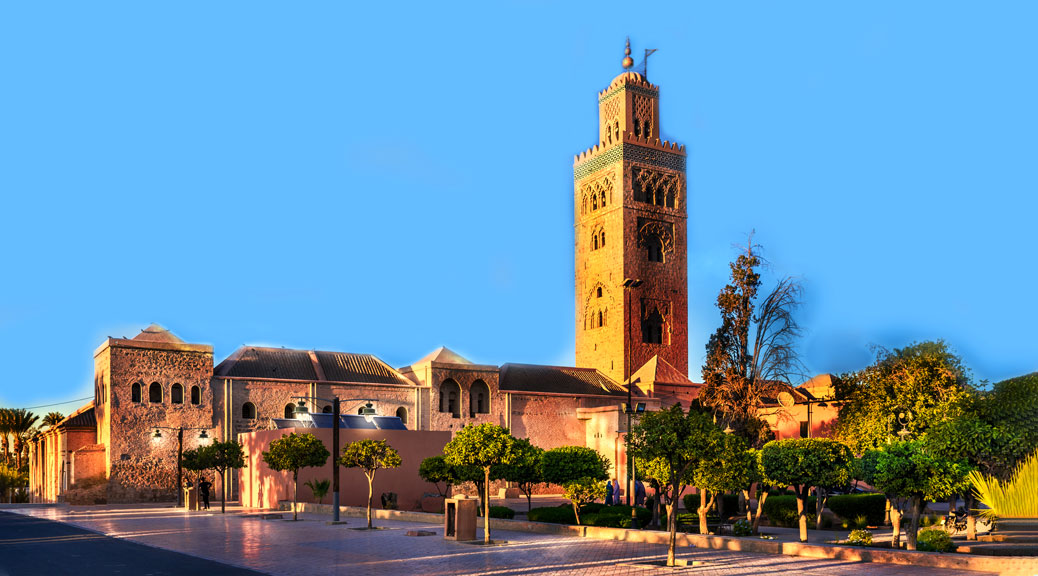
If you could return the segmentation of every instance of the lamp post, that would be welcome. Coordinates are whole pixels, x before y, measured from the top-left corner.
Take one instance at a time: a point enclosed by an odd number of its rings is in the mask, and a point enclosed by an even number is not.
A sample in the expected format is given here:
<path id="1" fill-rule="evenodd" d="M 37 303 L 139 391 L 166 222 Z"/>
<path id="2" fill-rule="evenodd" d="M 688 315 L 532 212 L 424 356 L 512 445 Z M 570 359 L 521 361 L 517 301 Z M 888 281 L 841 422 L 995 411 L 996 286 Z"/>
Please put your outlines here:
<path id="1" fill-rule="evenodd" d="M 178 508 L 183 506 L 182 477 L 183 436 L 185 430 L 200 430 L 199 439 L 205 440 L 209 438 L 206 428 L 176 427 L 170 427 L 156 426 L 152 438 L 156 440 L 163 438 L 160 430 L 176 430 L 178 446 L 177 451 L 177 477 L 176 481 L 177 503 Z"/>
<path id="2" fill-rule="evenodd" d="M 812 418 L 812 405 L 818 405 L 821 409 L 829 406 L 828 402 L 833 402 L 833 398 L 824 398 L 820 399 L 809 399 L 798 403 L 807 405 L 807 438 L 812 438 L 812 429 L 813 425 Z"/>
<path id="3" fill-rule="evenodd" d="M 643 282 L 639 279 L 626 278 L 622 283 L 626 298 L 627 327 L 625 351 L 626 353 L 624 369 L 627 389 L 627 402 L 624 406 L 624 412 L 626 416 L 626 434 L 625 438 L 627 461 L 627 487 L 626 502 L 631 508 L 631 529 L 637 529 L 638 525 L 635 509 L 632 505 L 631 494 L 634 483 L 634 459 L 630 449 L 631 419 L 635 410 L 632 404 L 631 357 L 631 325 L 634 317 L 630 302 L 630 293 L 632 289 L 639 287 Z M 644 412 L 644 403 L 640 403 L 640 408 Z"/>
<path id="4" fill-rule="evenodd" d="M 341 399 L 336 395 L 332 400 L 333 406 L 333 442 L 332 459 L 333 470 L 332 479 L 332 503 L 333 509 L 332 522 L 340 522 L 340 480 L 338 459 L 340 452 L 341 406 Z M 309 398 L 315 401 L 329 401 L 328 399 L 316 397 L 300 397 L 295 410 L 295 414 L 304 414 L 308 411 L 305 400 Z M 361 409 L 361 413 L 369 423 L 376 413 L 370 400 L 365 400 L 366 404 Z M 351 401 L 360 399 L 351 399 Z"/>

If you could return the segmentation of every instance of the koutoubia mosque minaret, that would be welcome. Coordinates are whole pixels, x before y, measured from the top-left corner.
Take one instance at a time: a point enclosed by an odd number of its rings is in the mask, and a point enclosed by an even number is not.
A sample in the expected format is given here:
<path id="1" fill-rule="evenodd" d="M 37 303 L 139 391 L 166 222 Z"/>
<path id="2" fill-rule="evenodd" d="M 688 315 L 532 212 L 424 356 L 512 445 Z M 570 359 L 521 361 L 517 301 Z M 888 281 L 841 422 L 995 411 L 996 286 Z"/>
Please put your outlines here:
<path id="1" fill-rule="evenodd" d="M 599 369 L 619 382 L 656 356 L 688 376 L 688 330 L 686 148 L 660 138 L 659 87 L 649 83 L 643 74 L 634 71 L 629 40 L 622 63 L 623 71 L 598 95 L 599 115 L 599 143 L 574 159 L 575 229 L 576 365 Z M 624 290 L 624 280 L 640 280 L 642 285 Z"/>

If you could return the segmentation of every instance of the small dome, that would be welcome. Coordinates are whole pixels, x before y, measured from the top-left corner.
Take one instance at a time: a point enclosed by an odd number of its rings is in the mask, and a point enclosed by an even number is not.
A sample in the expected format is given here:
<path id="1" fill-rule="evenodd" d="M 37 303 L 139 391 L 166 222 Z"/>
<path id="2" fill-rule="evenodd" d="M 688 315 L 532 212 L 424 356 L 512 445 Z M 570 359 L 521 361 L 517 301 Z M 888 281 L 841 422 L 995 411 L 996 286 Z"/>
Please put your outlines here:
<path id="1" fill-rule="evenodd" d="M 644 83 L 645 81 L 644 77 L 639 73 L 630 71 L 625 71 L 613 79 L 609 86 L 612 87 L 621 83 L 630 82 Z"/>

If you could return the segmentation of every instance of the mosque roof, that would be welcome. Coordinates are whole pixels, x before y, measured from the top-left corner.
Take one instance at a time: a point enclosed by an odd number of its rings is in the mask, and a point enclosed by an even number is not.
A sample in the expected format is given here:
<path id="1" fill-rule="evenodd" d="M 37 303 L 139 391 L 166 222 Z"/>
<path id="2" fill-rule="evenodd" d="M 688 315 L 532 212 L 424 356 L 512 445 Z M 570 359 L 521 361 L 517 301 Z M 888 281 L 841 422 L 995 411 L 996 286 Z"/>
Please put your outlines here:
<path id="1" fill-rule="evenodd" d="M 161 342 L 181 344 L 185 342 L 166 329 L 154 323 L 143 330 L 136 336 L 130 340 L 141 342 Z"/>
<path id="2" fill-rule="evenodd" d="M 693 382 L 684 374 L 658 355 L 655 355 L 633 374 L 631 378 L 636 384 L 645 383 L 666 384 L 684 386 L 699 386 Z"/>
<path id="3" fill-rule="evenodd" d="M 56 424 L 54 428 L 92 428 L 96 427 L 96 419 L 93 401 L 80 408 Z"/>
<path id="4" fill-rule="evenodd" d="M 264 347 L 246 346 L 238 349 L 214 369 L 214 376 L 222 378 L 230 378 L 352 383 L 401 385 L 414 386 L 412 382 L 374 355 Z"/>
<path id="5" fill-rule="evenodd" d="M 472 362 L 453 351 L 445 347 L 441 346 L 421 359 L 414 363 L 415 365 L 430 362 L 457 364 L 472 364 Z"/>
<path id="6" fill-rule="evenodd" d="M 504 364 L 500 369 L 499 387 L 503 391 L 544 393 L 566 395 L 601 395 L 618 396 L 627 394 L 627 389 L 594 368 L 563 367 L 525 364 Z"/>

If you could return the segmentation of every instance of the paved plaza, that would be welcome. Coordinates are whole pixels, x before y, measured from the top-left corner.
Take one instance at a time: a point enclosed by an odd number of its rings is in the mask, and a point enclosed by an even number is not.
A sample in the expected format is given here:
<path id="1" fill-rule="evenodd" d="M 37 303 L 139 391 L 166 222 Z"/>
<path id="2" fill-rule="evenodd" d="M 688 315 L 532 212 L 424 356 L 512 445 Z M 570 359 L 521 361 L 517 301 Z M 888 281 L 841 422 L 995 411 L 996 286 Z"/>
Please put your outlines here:
<path id="1" fill-rule="evenodd" d="M 982 573 L 974 572 L 722 551 L 679 548 L 679 558 L 704 564 L 679 570 L 646 566 L 665 559 L 666 546 L 650 544 L 503 531 L 494 531 L 494 539 L 506 540 L 508 545 L 489 547 L 443 540 L 441 525 L 382 520 L 375 524 L 385 529 L 373 531 L 356 530 L 364 525 L 363 519 L 347 518 L 347 525 L 328 525 L 325 518 L 303 513 L 299 522 L 243 516 L 238 509 L 227 513 L 189 513 L 171 508 L 135 506 L 21 508 L 18 513 L 60 521 L 117 538 L 274 575 L 335 574 L 363 576 L 411 574 L 416 575 L 485 575 L 506 576 L 523 574 L 612 575 L 718 574 L 733 575 L 803 574 L 820 575 L 841 574 L 975 576 Z M 409 530 L 435 531 L 434 536 L 407 536 Z"/>

